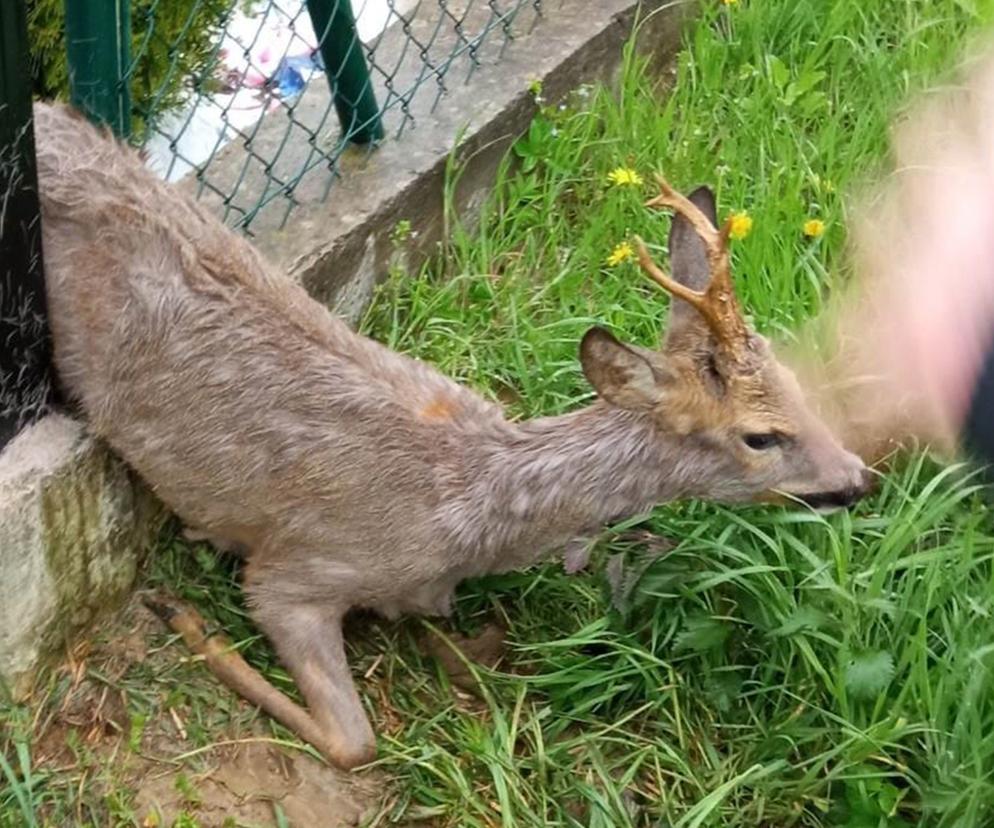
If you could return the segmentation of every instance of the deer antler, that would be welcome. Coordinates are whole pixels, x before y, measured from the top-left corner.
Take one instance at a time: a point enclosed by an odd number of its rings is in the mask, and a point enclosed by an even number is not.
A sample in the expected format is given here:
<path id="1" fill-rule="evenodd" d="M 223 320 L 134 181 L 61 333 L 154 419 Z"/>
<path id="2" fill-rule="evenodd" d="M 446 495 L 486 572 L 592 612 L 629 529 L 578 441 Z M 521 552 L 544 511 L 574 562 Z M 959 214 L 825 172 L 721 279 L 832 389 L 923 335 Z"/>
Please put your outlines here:
<path id="1" fill-rule="evenodd" d="M 670 208 L 688 220 L 704 244 L 711 275 L 710 284 L 702 291 L 696 291 L 674 280 L 654 262 L 641 238 L 635 237 L 640 265 L 650 278 L 674 296 L 687 302 L 699 312 L 719 342 L 735 353 L 739 352 L 749 337 L 737 300 L 731 276 L 728 242 L 731 220 L 727 221 L 721 230 L 716 229 L 711 221 L 695 204 L 672 188 L 662 175 L 657 175 L 656 179 L 661 193 L 645 203 L 647 207 Z"/>

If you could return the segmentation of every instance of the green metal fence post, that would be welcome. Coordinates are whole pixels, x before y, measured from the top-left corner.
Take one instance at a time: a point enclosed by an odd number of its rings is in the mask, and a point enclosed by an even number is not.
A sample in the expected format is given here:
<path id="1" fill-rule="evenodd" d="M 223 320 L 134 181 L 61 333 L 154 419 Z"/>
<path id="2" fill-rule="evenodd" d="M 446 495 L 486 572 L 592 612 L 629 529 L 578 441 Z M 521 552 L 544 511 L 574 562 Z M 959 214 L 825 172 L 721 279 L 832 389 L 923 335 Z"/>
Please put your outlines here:
<path id="1" fill-rule="evenodd" d="M 117 135 L 124 137 L 130 135 L 131 123 L 130 93 L 127 79 L 130 57 L 130 0 L 65 0 L 66 40 L 72 102 L 95 122 L 109 124 Z"/>
<path id="2" fill-rule="evenodd" d="M 0 0 L 0 447 L 24 425 L 44 413 L 52 398 L 52 384 L 50 376 L 51 348 L 46 316 L 46 301 L 42 263 L 40 215 L 33 130 L 30 67 L 27 45 L 26 10 L 23 0 Z"/>
<path id="3" fill-rule="evenodd" d="M 338 116 L 344 133 L 355 143 L 369 143 L 383 137 L 384 133 L 370 75 L 362 51 L 362 45 L 358 37 L 350 0 L 306 0 L 314 29 L 319 41 L 319 47 Z"/>

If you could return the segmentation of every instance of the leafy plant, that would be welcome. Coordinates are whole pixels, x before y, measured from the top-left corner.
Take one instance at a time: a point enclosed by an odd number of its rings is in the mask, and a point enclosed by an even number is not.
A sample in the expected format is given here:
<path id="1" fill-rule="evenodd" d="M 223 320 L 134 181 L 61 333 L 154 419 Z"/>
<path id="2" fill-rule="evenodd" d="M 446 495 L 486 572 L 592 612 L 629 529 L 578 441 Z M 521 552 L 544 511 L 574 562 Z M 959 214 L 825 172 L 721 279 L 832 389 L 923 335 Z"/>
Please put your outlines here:
<path id="1" fill-rule="evenodd" d="M 899 816 L 899 808 L 907 793 L 907 789 L 902 789 L 893 784 L 879 769 L 868 765 L 858 768 L 860 775 L 846 781 L 844 785 L 844 795 L 840 801 L 835 803 L 830 813 L 833 823 L 841 828 L 910 828 L 914 824 Z"/>
<path id="2" fill-rule="evenodd" d="M 213 64 L 214 43 L 233 4 L 230 0 L 134 0 L 131 5 L 131 56 L 135 66 L 129 78 L 136 132 L 140 133 L 142 126 L 176 105 L 182 98 L 184 89 L 202 84 L 210 75 Z M 69 70 L 66 57 L 64 0 L 28 0 L 28 34 L 35 92 L 39 97 L 67 99 L 69 94 Z"/>
<path id="3" fill-rule="evenodd" d="M 845 678 L 847 688 L 854 698 L 870 699 L 885 690 L 894 674 L 895 668 L 893 658 L 889 653 L 882 651 L 875 651 L 856 654 L 850 658 L 846 667 Z"/>

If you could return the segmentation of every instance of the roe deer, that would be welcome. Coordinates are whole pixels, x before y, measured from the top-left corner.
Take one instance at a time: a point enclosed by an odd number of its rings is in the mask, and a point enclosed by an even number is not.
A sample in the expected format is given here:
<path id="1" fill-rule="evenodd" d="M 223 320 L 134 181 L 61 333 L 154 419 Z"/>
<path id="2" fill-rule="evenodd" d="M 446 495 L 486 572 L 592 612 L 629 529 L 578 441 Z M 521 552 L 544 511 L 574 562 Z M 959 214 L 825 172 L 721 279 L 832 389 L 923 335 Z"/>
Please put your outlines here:
<path id="1" fill-rule="evenodd" d="M 660 352 L 623 344 L 602 328 L 590 329 L 580 344 L 581 368 L 601 399 L 576 412 L 517 423 L 506 419 L 500 407 L 419 362 L 358 334 L 262 259 L 249 242 L 143 167 L 138 155 L 60 105 L 35 106 L 45 259 L 56 366 L 65 390 L 82 408 L 92 432 L 105 440 L 185 523 L 215 540 L 240 546 L 246 558 L 244 581 L 253 617 L 275 646 L 308 703 L 307 714 L 257 676 L 238 676 L 232 667 L 224 679 L 257 705 L 294 727 L 337 765 L 350 768 L 375 757 L 375 740 L 346 663 L 341 624 L 350 608 L 369 608 L 391 618 L 400 613 L 448 614 L 456 585 L 467 577 L 528 566 L 609 521 L 680 497 L 745 502 L 782 494 L 817 505 L 848 505 L 867 489 L 867 471 L 805 406 L 799 386 L 741 315 L 730 278 L 726 231 L 717 231 L 714 198 L 705 187 L 685 199 L 660 179 L 661 194 L 649 204 L 675 210 L 669 243 L 673 277 L 663 274 L 640 243 L 641 266 L 675 298 Z"/>

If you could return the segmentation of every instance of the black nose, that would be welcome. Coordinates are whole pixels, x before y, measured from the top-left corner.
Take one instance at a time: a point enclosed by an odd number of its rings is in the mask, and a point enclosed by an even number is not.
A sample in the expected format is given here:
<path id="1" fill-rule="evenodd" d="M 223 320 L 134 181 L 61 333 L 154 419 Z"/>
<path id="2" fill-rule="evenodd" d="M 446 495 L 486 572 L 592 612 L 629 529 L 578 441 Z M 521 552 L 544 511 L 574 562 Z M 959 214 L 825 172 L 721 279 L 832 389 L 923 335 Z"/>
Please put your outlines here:
<path id="1" fill-rule="evenodd" d="M 862 469 L 859 482 L 838 490 L 834 490 L 809 494 L 802 497 L 804 503 L 813 508 L 846 508 L 856 503 L 872 490 L 876 482 L 876 476 L 868 469 Z"/>
<path id="2" fill-rule="evenodd" d="M 854 504 L 870 493 L 876 481 L 876 476 L 868 469 L 864 469 L 860 472 L 859 481 L 843 488 L 825 492 L 813 492 L 800 498 L 813 509 L 843 509 Z"/>
<path id="3" fill-rule="evenodd" d="M 850 487 L 842 490 L 814 493 L 802 497 L 804 503 L 812 508 L 845 508 L 859 500 L 861 496 L 858 489 Z"/>

